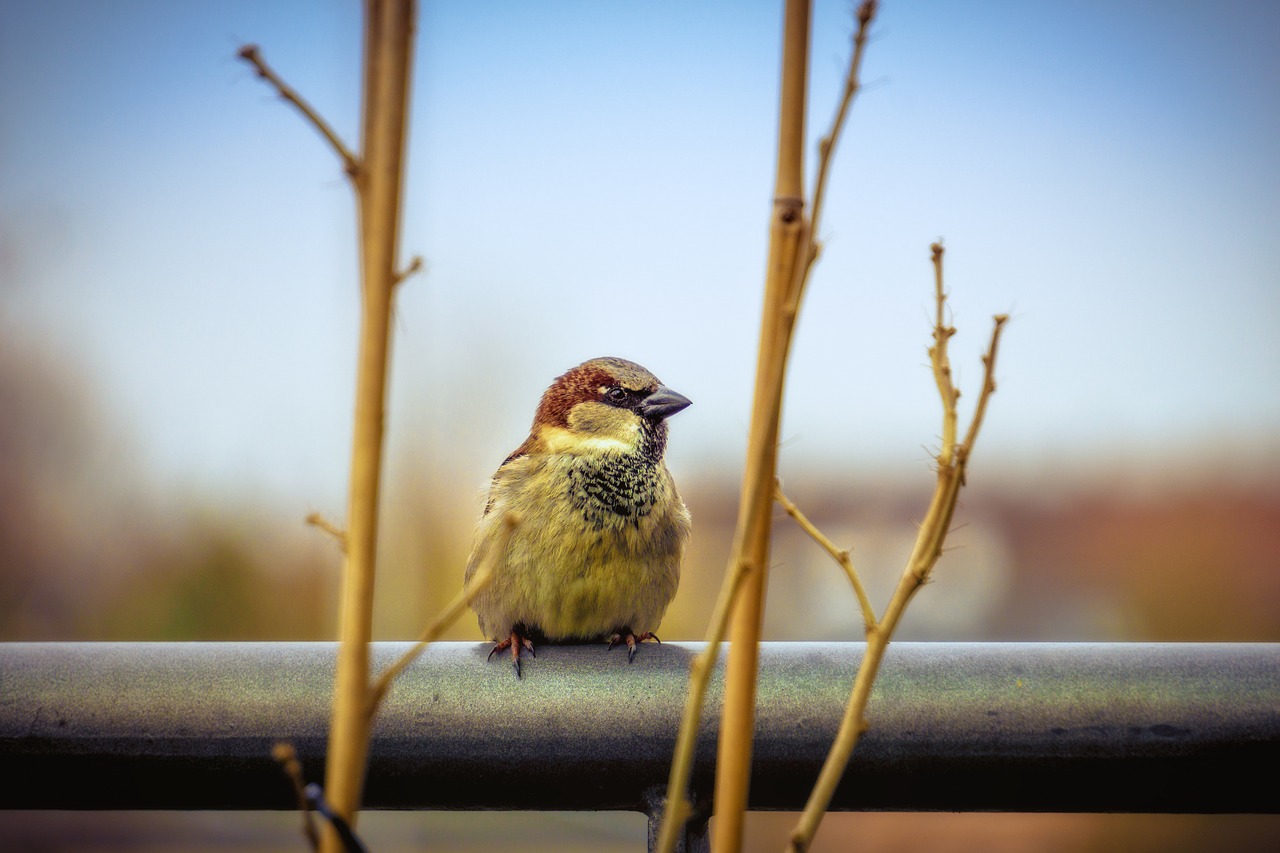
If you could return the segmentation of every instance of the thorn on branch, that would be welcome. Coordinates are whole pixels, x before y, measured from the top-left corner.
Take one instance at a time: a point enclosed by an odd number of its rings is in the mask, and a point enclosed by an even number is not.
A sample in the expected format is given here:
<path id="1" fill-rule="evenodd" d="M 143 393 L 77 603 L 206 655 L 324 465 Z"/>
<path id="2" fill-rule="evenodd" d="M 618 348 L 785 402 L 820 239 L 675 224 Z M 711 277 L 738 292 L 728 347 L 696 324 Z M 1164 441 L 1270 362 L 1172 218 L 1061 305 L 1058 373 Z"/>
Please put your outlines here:
<path id="1" fill-rule="evenodd" d="M 393 282 L 393 286 L 397 286 L 411 276 L 423 270 L 424 266 L 423 258 L 416 254 L 410 261 L 407 267 L 397 273 Z"/>

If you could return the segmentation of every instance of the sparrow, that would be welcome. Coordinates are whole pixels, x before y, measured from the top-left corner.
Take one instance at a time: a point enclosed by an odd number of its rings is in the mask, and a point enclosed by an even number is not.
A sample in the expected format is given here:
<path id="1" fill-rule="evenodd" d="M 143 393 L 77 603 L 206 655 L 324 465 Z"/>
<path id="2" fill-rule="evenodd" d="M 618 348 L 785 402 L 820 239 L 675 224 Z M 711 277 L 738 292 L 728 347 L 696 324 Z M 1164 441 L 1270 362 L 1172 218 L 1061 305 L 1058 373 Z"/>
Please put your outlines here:
<path id="1" fill-rule="evenodd" d="M 692 401 L 667 387 L 641 365 L 619 358 L 605 357 L 589 360 L 560 375 L 541 397 L 528 438 L 500 465 L 492 479 L 464 578 L 469 583 L 510 513 L 519 519 L 485 589 L 472 602 L 482 632 L 495 643 L 489 657 L 508 648 L 518 678 L 522 649 L 534 654 L 534 642 L 608 642 L 608 648 L 625 642 L 631 662 L 638 643 L 651 639 L 675 593 L 692 520 L 663 459 L 668 437 L 667 418 L 685 409 Z"/>

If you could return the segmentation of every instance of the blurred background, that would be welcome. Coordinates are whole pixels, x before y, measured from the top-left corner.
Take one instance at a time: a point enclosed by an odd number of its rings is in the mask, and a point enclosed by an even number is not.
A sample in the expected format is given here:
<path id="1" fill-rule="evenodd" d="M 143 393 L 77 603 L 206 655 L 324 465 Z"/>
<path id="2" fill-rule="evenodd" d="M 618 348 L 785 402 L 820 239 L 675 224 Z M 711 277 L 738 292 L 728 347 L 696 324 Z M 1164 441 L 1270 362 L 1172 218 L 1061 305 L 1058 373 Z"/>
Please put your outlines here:
<path id="1" fill-rule="evenodd" d="M 932 283 L 928 244 L 944 240 L 963 418 L 976 397 L 992 313 L 1011 313 L 992 402 L 946 557 L 907 615 L 902 640 L 1280 641 L 1280 334 L 1280 284 L 1272 242 L 1280 211 L 1280 6 L 1270 2 L 886 2 L 865 59 L 864 84 L 832 171 L 822 257 L 808 291 L 791 365 L 780 467 L 788 494 L 854 558 L 880 602 L 896 580 L 929 495 L 940 417 L 928 364 Z M 248 41 L 357 148 L 361 9 L 357 3 L 16 0 L 0 5 L 0 640 L 330 639 L 335 635 L 338 552 L 303 516 L 344 517 L 358 304 L 352 193 L 326 143 L 234 55 Z M 487 477 L 525 435 L 541 390 L 569 366 L 601 354 L 636 359 L 695 402 L 673 421 L 668 460 L 696 520 L 681 590 L 662 627 L 664 639 L 700 639 L 728 552 L 747 426 L 772 185 L 781 3 L 425 3 L 421 10 L 410 129 L 403 252 L 427 263 L 398 293 L 376 632 L 380 639 L 409 639 L 458 588 Z M 834 815 L 815 849 L 843 849 L 846 831 L 888 849 L 1203 849 L 1210 837 L 1243 850 L 1280 837 L 1273 818 Z M 193 849 L 193 838 L 227 846 L 294 844 L 293 816 L 0 815 L 0 827 L 31 849 Z M 780 517 L 765 627 L 769 639 L 854 640 L 862 635 L 852 595 L 829 559 Z M 811 136 L 826 131 L 849 50 L 851 3 L 817 2 L 811 56 Z M 468 816 L 370 815 L 379 849 L 500 849 L 504 843 Z M 551 849 L 644 849 L 641 819 L 523 816 L 510 824 L 524 841 L 534 820 Z M 761 850 L 779 847 L 787 824 L 759 815 Z M 482 639 L 467 618 L 449 638 Z"/>

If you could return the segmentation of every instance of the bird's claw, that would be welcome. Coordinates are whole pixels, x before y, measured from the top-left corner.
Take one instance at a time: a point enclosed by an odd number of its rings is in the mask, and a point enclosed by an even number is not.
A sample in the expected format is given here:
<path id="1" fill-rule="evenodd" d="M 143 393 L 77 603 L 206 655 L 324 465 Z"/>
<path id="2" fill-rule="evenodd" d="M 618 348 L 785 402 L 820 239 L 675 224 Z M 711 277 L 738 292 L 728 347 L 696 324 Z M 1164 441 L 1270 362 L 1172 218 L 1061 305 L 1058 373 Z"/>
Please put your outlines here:
<path id="1" fill-rule="evenodd" d="M 491 660 L 494 654 L 507 649 L 511 650 L 512 662 L 517 678 L 521 678 L 521 669 L 520 654 L 522 650 L 527 650 L 532 657 L 536 658 L 533 641 L 514 629 L 507 638 L 496 643 L 489 653 L 487 660 Z"/>
<path id="2" fill-rule="evenodd" d="M 641 634 L 636 634 L 627 629 L 622 629 L 610 637 L 608 644 L 609 651 L 616 645 L 625 642 L 628 649 L 628 663 L 633 662 L 637 649 L 637 644 L 650 639 L 660 644 L 660 639 L 653 632 L 645 632 Z"/>

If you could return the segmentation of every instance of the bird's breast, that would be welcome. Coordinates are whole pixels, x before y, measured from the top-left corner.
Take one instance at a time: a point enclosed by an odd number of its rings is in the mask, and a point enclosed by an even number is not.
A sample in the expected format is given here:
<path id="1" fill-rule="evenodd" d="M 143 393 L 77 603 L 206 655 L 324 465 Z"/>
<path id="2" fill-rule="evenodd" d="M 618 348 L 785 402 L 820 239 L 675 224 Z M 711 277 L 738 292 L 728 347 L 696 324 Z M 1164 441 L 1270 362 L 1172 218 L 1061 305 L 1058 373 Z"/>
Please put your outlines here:
<path id="1" fill-rule="evenodd" d="M 637 455 L 620 454 L 589 458 L 578 457 L 566 472 L 567 500 L 589 528 L 598 531 L 628 525 L 637 525 L 652 513 L 656 505 L 667 497 L 671 489 L 662 469 Z"/>

